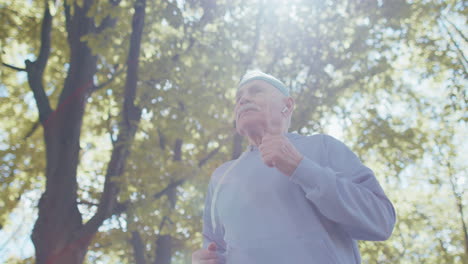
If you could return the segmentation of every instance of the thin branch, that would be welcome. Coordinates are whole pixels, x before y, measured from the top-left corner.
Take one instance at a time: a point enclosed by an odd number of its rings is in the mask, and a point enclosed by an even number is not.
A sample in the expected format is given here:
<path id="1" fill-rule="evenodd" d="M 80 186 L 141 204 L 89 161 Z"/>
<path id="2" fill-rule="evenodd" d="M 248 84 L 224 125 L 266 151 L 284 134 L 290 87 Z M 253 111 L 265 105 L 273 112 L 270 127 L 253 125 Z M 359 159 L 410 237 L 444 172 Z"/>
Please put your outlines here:
<path id="1" fill-rule="evenodd" d="M 124 72 L 124 68 L 122 68 L 115 73 L 106 81 L 96 86 L 95 85 L 91 91 L 91 93 L 93 93 L 105 87 L 114 81 L 116 77 L 117 77 L 123 73 Z"/>
<path id="2" fill-rule="evenodd" d="M 178 186 L 183 184 L 187 179 L 188 178 L 183 178 L 185 179 L 180 179 L 176 181 L 172 182 L 166 186 L 167 187 L 157 193 L 153 195 L 154 200 L 155 199 L 159 199 L 162 196 L 166 194 L 172 189 L 178 187 Z"/>
<path id="3" fill-rule="evenodd" d="M 440 22 L 440 23 L 447 33 L 449 36 L 451 44 L 452 43 L 456 50 L 459 55 L 457 58 L 463 67 L 466 75 L 468 72 L 468 71 L 465 64 L 467 64 L 468 66 L 468 61 L 466 57 L 465 57 L 462 49 L 460 48 L 453 35 L 447 27 L 443 21 Z"/>
<path id="4" fill-rule="evenodd" d="M 5 63 L 2 62 L 2 65 L 8 68 L 12 69 L 16 71 L 23 72 L 21 71 L 26 71 L 26 69 L 13 66 L 9 64 Z"/>
<path id="5" fill-rule="evenodd" d="M 99 205 L 99 204 L 87 201 L 81 200 L 76 203 L 78 204 L 86 205 L 90 206 L 94 206 L 95 207 Z"/>
<path id="6" fill-rule="evenodd" d="M 153 200 L 157 200 L 165 195 L 170 195 L 173 189 L 185 183 L 189 179 L 194 176 L 172 181 L 163 189 L 153 195 Z M 131 204 L 128 200 L 127 202 L 117 204 L 112 213 L 113 214 L 120 214 L 126 211 Z M 181 160 L 181 152 L 176 150 L 181 148 L 182 144 L 182 140 L 178 139 L 175 144 L 174 160 L 179 161 Z M 214 156 L 219 150 L 219 147 L 211 152 L 199 162 L 199 167 L 203 166 L 205 162 Z"/>
<path id="7" fill-rule="evenodd" d="M 189 39 L 189 44 L 187 48 L 179 53 L 176 54 L 171 57 L 171 59 L 173 62 L 177 62 L 180 61 L 182 55 L 188 54 L 190 50 L 194 47 L 195 42 L 195 38 L 192 36 L 190 36 Z"/>
<path id="8" fill-rule="evenodd" d="M 175 188 L 183 184 L 188 180 L 195 176 L 184 178 L 176 181 L 172 181 L 163 189 L 153 195 L 153 199 L 157 200 L 162 197 L 162 196 L 167 195 Z M 123 203 L 118 203 L 115 207 L 112 213 L 112 215 L 119 215 L 126 211 L 131 205 L 130 201 L 127 201 Z M 219 152 L 220 148 L 221 147 L 217 147 L 217 148 L 213 150 L 204 157 L 198 162 L 198 167 L 201 168 L 208 160 L 212 158 Z M 157 131 L 162 135 L 163 135 L 159 130 Z M 177 146 L 181 144 L 180 143 L 175 145 Z M 177 158 L 177 155 L 175 155 L 174 158 Z"/>
<path id="9" fill-rule="evenodd" d="M 154 200 L 157 200 L 163 196 L 169 193 L 172 189 L 177 187 L 181 185 L 187 180 L 190 178 L 183 178 L 185 179 L 180 179 L 176 181 L 174 181 L 167 185 L 165 188 L 158 192 L 153 195 Z M 130 206 L 138 206 L 139 203 L 132 203 L 129 201 L 127 201 L 123 203 L 117 203 L 113 210 L 112 215 L 119 215 L 127 211 Z"/>
<path id="10" fill-rule="evenodd" d="M 161 149 L 164 150 L 165 150 L 166 142 L 166 138 L 162 131 L 158 128 L 157 130 L 159 138 L 159 144 Z"/>
<path id="11" fill-rule="evenodd" d="M 172 189 L 177 187 L 183 184 L 189 178 L 183 178 L 185 179 L 180 179 L 176 181 L 174 181 L 169 184 L 163 189 L 153 195 L 154 200 L 157 200 L 163 196 L 169 193 Z M 117 203 L 112 212 L 112 215 L 119 215 L 127 211 L 130 206 L 138 206 L 139 203 L 132 203 L 129 201 L 127 201 L 123 203 Z"/>
<path id="12" fill-rule="evenodd" d="M 69 6 L 71 5 L 64 3 L 64 8 L 65 18 L 66 24 L 65 22 L 66 30 L 67 32 L 71 32 L 71 26 L 73 21 L 71 11 L 71 7 Z M 67 38 L 70 43 L 71 41 L 71 37 L 69 34 Z"/>
<path id="13" fill-rule="evenodd" d="M 109 108 L 107 123 L 107 127 L 109 135 L 110 140 L 113 146 L 114 148 L 116 144 L 116 140 L 113 138 L 112 121 L 112 117 L 110 109 Z"/>
<path id="14" fill-rule="evenodd" d="M 197 21 L 193 27 L 194 28 L 203 29 L 208 23 L 212 22 L 215 17 L 214 16 L 215 11 L 216 13 L 217 7 L 216 1 L 201 1 L 201 7 L 203 10 L 203 14 L 199 21 Z"/>
<path id="15" fill-rule="evenodd" d="M 468 41 L 468 39 L 458 27 L 445 16 L 442 16 L 445 20 L 446 21 L 455 29 L 462 39 L 463 38 L 467 43 Z"/>
<path id="16" fill-rule="evenodd" d="M 399 229 L 399 225 L 397 225 L 397 227 L 395 228 L 397 228 L 399 232 L 398 233 L 401 240 L 403 251 L 399 253 L 399 255 L 397 259 L 399 259 L 403 258 L 407 251 L 407 244 L 403 235 L 403 232 L 402 234 L 400 227 Z"/>
<path id="17" fill-rule="evenodd" d="M 157 200 L 163 196 L 168 194 L 175 188 L 183 184 L 189 179 L 193 177 L 194 176 L 186 178 L 177 180 L 178 181 L 173 181 L 166 186 L 166 187 L 153 195 L 153 199 Z M 133 204 L 129 202 L 131 201 L 127 201 L 123 203 L 117 203 L 117 204 L 114 208 L 112 215 L 119 215 L 126 211 Z M 198 162 L 198 167 L 201 168 L 208 160 L 212 158 L 219 152 L 220 148 L 221 147 L 217 147 L 217 148 L 213 150 L 204 157 Z"/>
<path id="18" fill-rule="evenodd" d="M 163 218 L 158 228 L 158 235 L 161 235 L 162 231 L 163 228 L 165 223 L 168 218 L 168 216 L 166 215 L 164 216 L 163 217 Z"/>
<path id="19" fill-rule="evenodd" d="M 453 178 L 454 178 L 453 169 L 450 161 L 450 154 L 448 154 L 449 156 L 445 157 L 445 156 L 441 148 L 442 142 L 438 141 L 440 140 L 435 139 L 436 146 L 438 146 L 437 149 L 439 156 L 442 157 L 444 165 L 448 169 L 448 173 L 449 181 L 451 188 L 455 201 L 457 207 L 461 222 L 465 245 L 465 254 L 468 255 L 468 229 L 464 219 L 465 219 L 464 214 L 463 206 L 461 198 L 463 193 L 464 192 L 460 193 L 457 191 L 456 184 Z"/>
<path id="20" fill-rule="evenodd" d="M 36 131 L 39 126 L 40 122 L 40 120 L 37 120 L 33 125 L 28 133 L 24 136 L 23 140 L 27 140 L 31 135 L 32 137 L 32 134 Z"/>
<path id="21" fill-rule="evenodd" d="M 462 193 L 457 192 L 456 184 L 453 179 L 454 177 L 451 162 L 447 159 L 446 164 L 448 171 L 449 180 L 454 198 L 455 198 L 457 208 L 459 213 L 460 219 L 462 225 L 462 229 L 464 238 L 465 249 L 465 253 L 468 257 L 468 231 L 467 226 L 465 222 L 464 211 L 462 200 L 461 201 Z M 439 147 L 439 152 L 441 152 L 440 149 Z"/>
<path id="22" fill-rule="evenodd" d="M 5 250 L 7 245 L 13 240 L 19 237 L 18 234 L 20 230 L 23 226 L 25 221 L 25 216 L 23 216 L 20 223 L 19 224 L 15 230 L 15 231 L 10 234 L 10 235 L 4 242 L 0 247 L 0 252 L 1 254 L 3 250 Z"/>
<path id="23" fill-rule="evenodd" d="M 178 138 L 177 138 L 175 142 L 173 152 L 174 150 L 173 160 L 176 161 L 181 161 L 182 157 L 182 146 L 183 142 L 182 139 Z"/>
<path id="24" fill-rule="evenodd" d="M 200 168 L 208 161 L 216 155 L 219 151 L 220 150 L 220 146 L 218 146 L 218 147 L 214 149 L 204 157 L 198 162 L 198 167 Z"/>

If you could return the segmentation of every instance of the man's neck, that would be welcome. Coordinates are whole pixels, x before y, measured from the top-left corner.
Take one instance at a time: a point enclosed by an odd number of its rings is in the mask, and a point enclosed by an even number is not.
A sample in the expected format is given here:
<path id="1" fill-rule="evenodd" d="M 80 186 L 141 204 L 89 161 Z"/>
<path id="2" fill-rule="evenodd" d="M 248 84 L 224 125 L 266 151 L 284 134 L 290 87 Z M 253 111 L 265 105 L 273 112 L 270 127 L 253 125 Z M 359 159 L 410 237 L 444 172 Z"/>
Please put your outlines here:
<path id="1" fill-rule="evenodd" d="M 254 134 L 249 134 L 247 137 L 249 141 L 250 144 L 258 147 L 262 142 L 262 140 L 264 133 L 256 133 Z"/>
<path id="2" fill-rule="evenodd" d="M 264 136 L 266 133 L 263 129 L 262 131 L 252 131 L 245 136 L 248 138 L 250 145 L 253 145 L 258 147 L 262 142 L 262 140 Z M 281 134 L 286 134 L 288 130 L 284 130 L 286 131 L 281 132 Z"/>

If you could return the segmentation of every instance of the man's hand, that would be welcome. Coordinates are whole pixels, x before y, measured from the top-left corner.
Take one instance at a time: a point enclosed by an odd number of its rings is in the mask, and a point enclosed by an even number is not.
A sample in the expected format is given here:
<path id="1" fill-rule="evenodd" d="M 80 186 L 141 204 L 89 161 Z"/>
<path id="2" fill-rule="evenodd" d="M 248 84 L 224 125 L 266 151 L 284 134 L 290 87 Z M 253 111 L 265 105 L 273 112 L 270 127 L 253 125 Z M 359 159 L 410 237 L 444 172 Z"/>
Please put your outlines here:
<path id="1" fill-rule="evenodd" d="M 212 243 L 209 244 L 207 249 L 202 249 L 195 251 L 192 255 L 192 264 L 221 264 L 220 259 L 216 252 L 216 244 L 212 242 Z"/>
<path id="2" fill-rule="evenodd" d="M 265 164 L 270 167 L 275 167 L 287 176 L 291 176 L 294 172 L 301 161 L 303 157 L 292 144 L 289 140 L 285 135 L 276 135 L 266 134 L 262 139 L 262 143 L 260 144 L 259 149 L 261 153 L 262 158 Z"/>

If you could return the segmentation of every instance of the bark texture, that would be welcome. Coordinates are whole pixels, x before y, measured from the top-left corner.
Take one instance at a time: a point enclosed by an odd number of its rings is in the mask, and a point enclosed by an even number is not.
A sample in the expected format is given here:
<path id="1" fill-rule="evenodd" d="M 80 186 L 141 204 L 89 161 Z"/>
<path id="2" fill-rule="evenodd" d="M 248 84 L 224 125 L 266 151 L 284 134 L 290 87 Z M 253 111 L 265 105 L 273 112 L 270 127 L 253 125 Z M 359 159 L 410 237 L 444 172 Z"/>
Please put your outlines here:
<path id="1" fill-rule="evenodd" d="M 84 0 L 82 4 L 65 5 L 66 26 L 70 50 L 69 69 L 56 109 L 52 111 L 43 88 L 43 74 L 50 51 L 50 37 L 52 17 L 46 5 L 41 34 L 41 49 L 37 60 L 33 62 L 26 61 L 26 69 L 30 86 L 33 91 L 39 111 L 40 121 L 43 126 L 47 160 L 46 175 L 46 188 L 39 202 L 39 214 L 31 236 L 35 248 L 37 264 L 54 264 L 58 263 L 77 264 L 83 263 L 89 244 L 104 220 L 110 216 L 115 209 L 119 189 L 116 183 L 110 181 L 115 177 L 122 175 L 132 142 L 137 129 L 141 113 L 140 109 L 134 105 L 137 87 L 140 46 L 145 14 L 145 0 L 136 1 L 132 25 L 132 29 L 127 66 L 127 72 L 119 133 L 107 170 L 104 189 L 96 214 L 86 223 L 82 223 L 82 217 L 77 206 L 77 169 L 79 161 L 80 135 L 87 96 L 93 91 L 93 80 L 97 67 L 97 60 L 86 43 L 81 40 L 83 36 L 103 29 L 95 27 L 93 18 L 87 16 L 88 11 L 93 4 L 93 0 Z M 111 3 L 118 4 L 118 0 Z"/>

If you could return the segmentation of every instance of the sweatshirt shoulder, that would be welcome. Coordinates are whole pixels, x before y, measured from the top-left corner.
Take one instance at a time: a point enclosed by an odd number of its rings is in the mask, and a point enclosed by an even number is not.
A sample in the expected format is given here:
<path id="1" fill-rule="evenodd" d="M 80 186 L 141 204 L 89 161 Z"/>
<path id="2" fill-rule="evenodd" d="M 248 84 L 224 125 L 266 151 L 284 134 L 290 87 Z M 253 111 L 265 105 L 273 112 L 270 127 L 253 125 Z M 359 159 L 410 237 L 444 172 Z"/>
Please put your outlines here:
<path id="1" fill-rule="evenodd" d="M 217 167 L 213 172 L 210 179 L 210 182 L 216 182 L 221 176 L 236 160 L 232 160 L 227 162 L 226 162 Z"/>
<path id="2" fill-rule="evenodd" d="M 291 133 L 287 135 L 293 142 L 295 141 L 301 143 L 320 143 L 325 145 L 336 144 L 343 144 L 341 141 L 332 136 L 325 134 L 320 134 L 306 135 L 302 135 L 295 133 Z"/>
<path id="3" fill-rule="evenodd" d="M 303 135 L 302 135 L 295 133 L 289 133 L 287 136 L 291 141 L 297 144 L 312 144 L 316 145 L 318 144 L 322 145 L 327 141 L 330 136 L 323 134 Z"/>
<path id="4" fill-rule="evenodd" d="M 322 155 L 326 155 L 331 151 L 346 149 L 345 145 L 339 140 L 330 135 L 324 134 L 304 135 L 300 135 L 295 133 L 291 133 L 287 136 L 293 144 L 300 150 L 304 153 L 314 153 Z"/>

